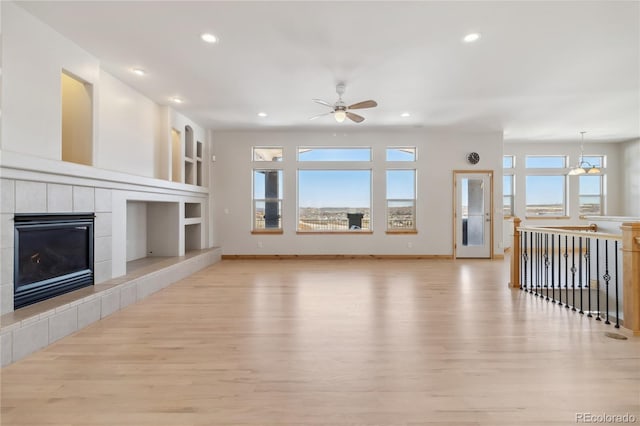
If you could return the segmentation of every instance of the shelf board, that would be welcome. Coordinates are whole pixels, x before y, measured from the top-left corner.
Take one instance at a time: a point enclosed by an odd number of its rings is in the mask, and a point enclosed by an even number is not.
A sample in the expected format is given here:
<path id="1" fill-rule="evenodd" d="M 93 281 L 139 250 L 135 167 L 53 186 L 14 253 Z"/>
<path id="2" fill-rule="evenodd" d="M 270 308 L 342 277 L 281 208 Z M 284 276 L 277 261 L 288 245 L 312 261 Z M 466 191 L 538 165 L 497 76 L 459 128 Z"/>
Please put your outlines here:
<path id="1" fill-rule="evenodd" d="M 185 218 L 184 220 L 184 224 L 186 225 L 190 225 L 201 224 L 202 222 L 202 218 L 200 217 L 196 217 L 192 218 Z"/>

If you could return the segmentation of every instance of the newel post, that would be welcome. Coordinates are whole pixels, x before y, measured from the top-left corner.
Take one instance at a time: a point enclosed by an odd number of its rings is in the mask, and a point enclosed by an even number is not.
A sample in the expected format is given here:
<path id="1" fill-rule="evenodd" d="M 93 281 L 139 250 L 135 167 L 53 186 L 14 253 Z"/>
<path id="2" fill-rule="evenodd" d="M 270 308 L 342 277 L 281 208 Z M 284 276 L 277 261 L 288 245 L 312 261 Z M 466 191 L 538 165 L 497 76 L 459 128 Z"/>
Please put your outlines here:
<path id="1" fill-rule="evenodd" d="M 623 305 L 624 327 L 632 331 L 636 335 L 640 335 L 640 222 L 633 222 L 629 223 L 623 223 L 621 227 L 623 239 L 622 243 L 623 259 Z"/>
<path id="2" fill-rule="evenodd" d="M 517 217 L 513 217 L 513 233 L 512 250 L 511 263 L 510 274 L 511 272 L 509 286 L 512 288 L 520 288 L 520 260 L 521 256 L 520 249 L 521 246 L 520 241 L 520 232 L 518 229 L 521 223 L 521 219 Z"/>

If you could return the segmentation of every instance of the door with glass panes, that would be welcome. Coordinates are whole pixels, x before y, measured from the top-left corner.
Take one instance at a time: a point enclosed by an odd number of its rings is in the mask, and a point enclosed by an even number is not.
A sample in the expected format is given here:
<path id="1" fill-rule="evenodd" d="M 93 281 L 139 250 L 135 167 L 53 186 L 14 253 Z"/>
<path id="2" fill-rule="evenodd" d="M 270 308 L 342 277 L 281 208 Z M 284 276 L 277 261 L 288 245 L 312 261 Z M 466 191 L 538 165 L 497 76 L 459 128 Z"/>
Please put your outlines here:
<path id="1" fill-rule="evenodd" d="M 454 189 L 455 197 L 454 228 L 455 240 L 454 252 L 456 258 L 491 258 L 492 236 L 492 172 L 455 172 Z"/>

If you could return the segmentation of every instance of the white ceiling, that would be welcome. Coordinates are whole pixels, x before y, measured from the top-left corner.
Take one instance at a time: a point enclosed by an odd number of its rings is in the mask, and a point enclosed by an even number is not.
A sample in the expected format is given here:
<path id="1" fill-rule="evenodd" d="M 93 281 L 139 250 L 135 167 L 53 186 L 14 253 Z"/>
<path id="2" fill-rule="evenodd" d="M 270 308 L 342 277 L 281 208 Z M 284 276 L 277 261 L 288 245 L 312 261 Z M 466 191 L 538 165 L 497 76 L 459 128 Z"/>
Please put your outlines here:
<path id="1" fill-rule="evenodd" d="M 20 3 L 22 7 L 100 59 L 103 68 L 162 105 L 172 96 L 181 96 L 186 102 L 176 108 L 204 126 L 215 129 L 314 128 L 337 128 L 331 116 L 312 121 L 308 118 L 327 109 L 310 101 L 314 98 L 336 101 L 335 84 L 343 80 L 347 85 L 344 99 L 348 103 L 375 98 L 380 107 L 361 111 L 367 120 L 361 124 L 346 122 L 339 126 L 353 128 L 458 126 L 471 130 L 504 130 L 506 140 L 577 141 L 580 131 L 587 130 L 586 141 L 617 141 L 640 137 L 640 5 L 637 1 L 549 2 L 532 1 L 492 2 L 309 1 L 287 2 L 158 1 L 137 2 L 56 1 Z M 202 32 L 213 32 L 221 41 L 210 46 L 199 39 Z M 470 32 L 481 32 L 482 38 L 474 44 L 461 43 L 462 36 Z M 132 67 L 142 67 L 149 73 L 142 78 L 129 72 Z M 412 113 L 407 119 L 399 116 L 404 111 Z M 261 111 L 269 113 L 265 119 L 256 115 Z"/>

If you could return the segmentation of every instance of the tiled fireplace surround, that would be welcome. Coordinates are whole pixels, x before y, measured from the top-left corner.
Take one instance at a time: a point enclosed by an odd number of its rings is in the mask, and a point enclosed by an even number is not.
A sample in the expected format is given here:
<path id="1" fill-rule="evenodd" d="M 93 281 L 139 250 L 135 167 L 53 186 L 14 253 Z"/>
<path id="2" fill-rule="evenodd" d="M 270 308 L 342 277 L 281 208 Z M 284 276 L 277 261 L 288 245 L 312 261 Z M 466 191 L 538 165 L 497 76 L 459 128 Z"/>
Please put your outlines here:
<path id="1" fill-rule="evenodd" d="M 103 171 L 78 165 L 67 165 L 64 174 L 29 170 L 19 167 L 0 167 L 0 256 L 0 355 L 2 367 L 18 360 L 37 350 L 165 287 L 219 260 L 221 252 L 215 248 L 160 262 L 160 266 L 125 275 L 126 268 L 125 259 L 117 246 L 126 243 L 126 201 L 133 200 L 172 202 L 200 202 L 206 207 L 208 190 L 159 180 Z M 14 213 L 66 213 L 70 212 L 95 212 L 95 240 L 94 244 L 95 285 L 17 310 L 13 311 Z M 88 169 L 92 169 L 98 178 L 86 178 Z M 43 160 L 45 166 L 61 167 L 56 164 Z"/>

